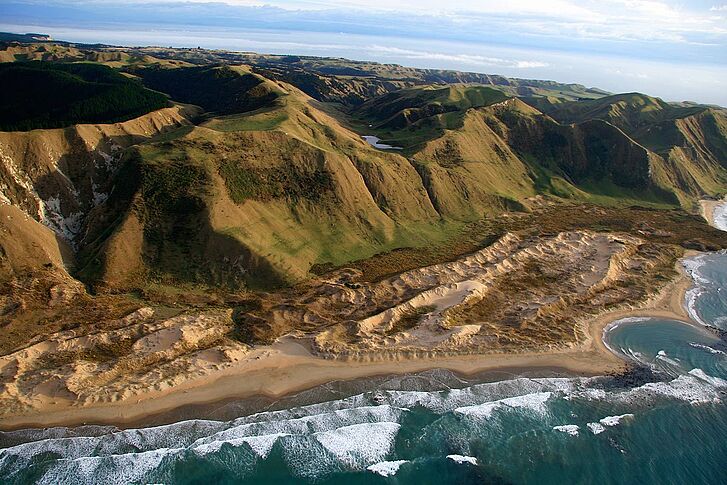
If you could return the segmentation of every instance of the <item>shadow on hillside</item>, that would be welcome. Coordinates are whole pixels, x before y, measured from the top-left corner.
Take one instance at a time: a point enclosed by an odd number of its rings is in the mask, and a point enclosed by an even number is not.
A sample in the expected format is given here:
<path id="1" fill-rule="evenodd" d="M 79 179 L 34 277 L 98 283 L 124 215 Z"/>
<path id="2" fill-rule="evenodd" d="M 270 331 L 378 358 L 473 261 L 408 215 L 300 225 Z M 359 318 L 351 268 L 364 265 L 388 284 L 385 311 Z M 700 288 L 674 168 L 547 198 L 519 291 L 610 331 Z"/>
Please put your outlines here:
<path id="1" fill-rule="evenodd" d="M 77 277 L 92 287 L 102 287 L 107 273 L 133 261 L 109 261 L 108 256 L 112 243 L 112 239 L 129 215 L 134 214 L 142 224 L 130 237 L 142 239 L 140 258 L 145 275 L 138 281 L 128 283 L 143 285 L 154 283 L 171 284 L 188 283 L 234 289 L 269 289 L 282 286 L 286 283 L 267 260 L 257 255 L 234 237 L 217 232 L 211 225 L 206 195 L 207 175 L 201 169 L 175 161 L 150 168 L 144 165 L 135 150 L 129 150 L 116 174 L 109 198 L 90 213 L 85 225 L 83 238 L 79 244 Z"/>

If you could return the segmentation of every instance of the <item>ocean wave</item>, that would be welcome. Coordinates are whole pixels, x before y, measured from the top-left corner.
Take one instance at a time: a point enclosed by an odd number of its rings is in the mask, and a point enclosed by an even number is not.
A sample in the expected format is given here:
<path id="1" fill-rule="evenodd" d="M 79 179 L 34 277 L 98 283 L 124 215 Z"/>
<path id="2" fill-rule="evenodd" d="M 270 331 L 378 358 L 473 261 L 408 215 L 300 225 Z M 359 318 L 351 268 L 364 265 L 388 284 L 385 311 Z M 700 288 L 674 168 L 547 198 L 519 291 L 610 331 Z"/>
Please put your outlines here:
<path id="1" fill-rule="evenodd" d="M 103 483 L 111 485 L 144 482 L 147 476 L 159 467 L 163 460 L 173 453 L 177 453 L 182 450 L 159 449 L 150 451 L 108 456 L 90 456 L 78 458 L 71 460 L 59 460 L 51 463 L 47 470 L 35 483 L 42 485 L 46 484 L 61 485 L 93 485 L 99 483 Z"/>
<path id="2" fill-rule="evenodd" d="M 579 434 L 580 427 L 577 425 L 571 424 L 569 425 L 563 425 L 555 426 L 554 425 L 553 430 L 563 433 L 565 433 L 571 436 L 578 436 Z"/>
<path id="3" fill-rule="evenodd" d="M 220 441 L 224 441 L 258 435 L 287 434 L 309 434 L 326 431 L 356 424 L 378 422 L 397 422 L 405 409 L 384 405 L 378 406 L 366 406 L 347 409 L 338 409 L 331 412 L 324 412 L 292 418 L 274 419 L 267 421 L 244 422 L 239 424 L 239 420 L 234 421 L 232 426 L 217 433 L 198 439 L 193 446 Z"/>
<path id="4" fill-rule="evenodd" d="M 489 419 L 494 412 L 499 409 L 525 409 L 541 416 L 547 414 L 547 408 L 546 403 L 554 394 L 550 392 L 540 392 L 538 393 L 527 394 L 471 406 L 461 407 L 454 409 L 454 413 L 477 418 Z"/>
<path id="5" fill-rule="evenodd" d="M 689 371 L 689 374 L 698 378 L 699 379 L 708 383 L 712 386 L 716 388 L 727 388 L 727 382 L 723 379 L 706 374 L 702 369 L 696 368 Z"/>
<path id="6" fill-rule="evenodd" d="M 716 349 L 713 348 L 707 345 L 693 342 L 688 343 L 691 347 L 700 349 L 712 354 L 723 355 L 727 355 L 724 351 Z"/>
<path id="7" fill-rule="evenodd" d="M 445 457 L 459 464 L 464 464 L 477 465 L 478 463 L 477 458 L 470 456 L 455 454 L 451 454 Z"/>
<path id="8" fill-rule="evenodd" d="M 678 375 L 682 373 L 682 367 L 678 359 L 674 357 L 669 357 L 665 350 L 659 350 L 655 358 L 655 362 L 659 362 L 658 368 L 673 376 Z"/>
<path id="9" fill-rule="evenodd" d="M 634 418 L 634 414 L 629 413 L 620 415 L 612 416 L 608 416 L 599 420 L 600 424 L 611 427 L 619 425 L 623 420 L 630 419 Z"/>
<path id="10" fill-rule="evenodd" d="M 0 476 L 10 477 L 10 483 L 23 483 L 29 475 L 40 483 L 165 482 L 164 470 L 174 470 L 177 462 L 202 459 L 229 474 L 245 478 L 255 473 L 259 463 L 273 456 L 282 459 L 291 475 L 303 479 L 350 471 L 386 472 L 400 462 L 394 453 L 401 426 L 413 420 L 415 407 L 420 406 L 419 412 L 435 413 L 436 418 L 421 431 L 431 444 L 430 454 L 442 449 L 456 451 L 465 457 L 478 454 L 477 440 L 497 440 L 504 430 L 502 421 L 486 421 L 499 413 L 508 413 L 507 427 L 517 433 L 555 431 L 576 437 L 582 428 L 596 435 L 659 403 L 678 401 L 699 404 L 720 403 L 727 381 L 699 369 L 693 369 L 672 379 L 624 388 L 611 377 L 537 378 L 519 378 L 442 391 L 375 391 L 329 402 L 255 414 L 227 422 L 192 420 L 158 427 L 110 432 L 104 435 L 73 436 L 65 429 L 50 429 L 45 439 L 19 444 L 0 450 Z M 570 409 L 609 409 L 614 414 L 596 421 L 591 416 L 578 422 L 578 411 L 565 418 L 559 414 L 567 401 Z M 470 419 L 483 421 L 482 426 L 468 426 Z M 381 405 L 371 405 L 374 393 Z M 88 429 L 89 434 L 98 434 L 99 429 Z M 669 358 L 664 351 L 657 360 Z M 44 435 L 28 433 L 34 439 Z"/>
<path id="11" fill-rule="evenodd" d="M 407 391 L 388 391 L 381 393 L 386 402 L 393 406 L 409 408 L 420 407 L 441 414 L 460 408 L 498 401 L 519 396 L 548 392 L 561 394 L 569 392 L 582 386 L 587 386 L 592 378 L 516 378 L 508 380 L 479 384 L 462 389 L 453 389 L 445 391 L 431 392 Z"/>
<path id="12" fill-rule="evenodd" d="M 256 455 L 262 458 L 266 458 L 279 438 L 291 435 L 284 433 L 274 433 L 276 434 L 252 436 L 226 440 L 221 440 L 204 443 L 191 448 L 194 452 L 200 455 L 205 455 L 218 452 L 224 444 L 233 447 L 237 447 L 245 445 L 249 447 Z"/>
<path id="13" fill-rule="evenodd" d="M 379 423 L 358 424 L 323 432 L 317 433 L 314 436 L 324 447 L 341 461 L 353 469 L 364 468 L 382 460 L 392 449 L 395 437 L 401 427 L 399 423 L 383 422 Z"/>
<path id="14" fill-rule="evenodd" d="M 692 279 L 694 284 L 692 288 L 688 289 L 685 295 L 685 306 L 691 318 L 702 325 L 720 328 L 727 322 L 727 316 L 723 314 L 726 310 L 727 303 L 721 295 L 724 290 L 725 278 L 723 267 L 727 264 L 724 259 L 727 252 L 723 250 L 715 253 L 702 254 L 692 258 L 685 258 L 682 263 L 686 271 Z M 721 307 L 716 315 L 704 315 L 700 310 L 699 303 L 705 296 L 721 301 Z M 715 313 L 713 308 L 706 313 Z"/>
<path id="15" fill-rule="evenodd" d="M 620 347 L 616 350 L 609 344 L 604 341 L 605 345 L 611 352 L 624 358 L 647 368 L 656 373 L 662 372 L 666 369 L 655 364 L 654 359 L 647 358 L 643 353 L 627 347 Z M 671 372 L 667 373 L 672 376 L 679 375 Z"/>
<path id="16" fill-rule="evenodd" d="M 398 460 L 394 461 L 387 461 L 381 462 L 368 466 L 366 469 L 371 472 L 375 473 L 384 477 L 394 476 L 402 465 L 409 462 L 408 460 Z"/>
<path id="17" fill-rule="evenodd" d="M 623 421 L 627 419 L 634 419 L 634 414 L 628 413 L 623 415 L 608 416 L 601 419 L 597 422 L 593 422 L 587 423 L 586 427 L 590 430 L 592 434 L 597 435 L 606 431 L 606 427 L 614 427 L 619 425 Z"/>
<path id="18" fill-rule="evenodd" d="M 636 400 L 652 402 L 657 399 L 669 399 L 689 402 L 692 403 L 701 403 L 720 402 L 720 389 L 714 386 L 711 382 L 689 375 L 680 375 L 680 376 L 668 382 L 658 382 L 648 383 L 623 393 L 614 395 L 613 400 L 632 403 Z"/>
<path id="19" fill-rule="evenodd" d="M 387 455 L 391 453 L 400 424 L 396 423 L 372 423 L 354 425 L 334 430 L 322 432 L 307 436 L 289 436 L 281 438 L 278 443 L 283 458 L 290 472 L 294 476 L 305 478 L 315 478 L 342 471 L 361 471 L 374 464 L 384 461 Z"/>
<path id="20" fill-rule="evenodd" d="M 715 227 L 723 231 L 727 231 L 727 202 L 724 202 L 715 206 L 712 219 Z"/>
<path id="21" fill-rule="evenodd" d="M 705 292 L 703 288 L 699 286 L 690 289 L 685 292 L 685 303 L 687 311 L 690 317 L 695 321 L 700 324 L 704 326 L 711 326 L 707 322 L 703 320 L 701 316 L 697 307 L 697 304 L 700 298 Z"/>

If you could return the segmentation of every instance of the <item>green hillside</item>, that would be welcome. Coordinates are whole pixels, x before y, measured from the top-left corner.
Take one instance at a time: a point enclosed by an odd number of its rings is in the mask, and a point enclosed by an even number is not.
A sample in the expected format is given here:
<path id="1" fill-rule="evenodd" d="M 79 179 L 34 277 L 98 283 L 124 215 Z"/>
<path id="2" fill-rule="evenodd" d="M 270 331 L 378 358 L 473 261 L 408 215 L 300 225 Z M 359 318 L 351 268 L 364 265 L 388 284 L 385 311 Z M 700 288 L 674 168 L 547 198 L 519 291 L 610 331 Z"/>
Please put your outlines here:
<path id="1" fill-rule="evenodd" d="M 602 119 L 618 127 L 627 133 L 632 134 L 645 127 L 666 120 L 684 118 L 702 111 L 706 108 L 700 106 L 688 107 L 676 107 L 660 99 L 639 93 L 628 93 L 609 96 L 594 100 L 585 100 L 577 102 L 561 102 L 548 106 L 542 103 L 539 108 L 559 121 L 565 123 L 577 123 L 593 119 Z"/>
<path id="2" fill-rule="evenodd" d="M 592 120 L 602 120 L 620 129 L 638 143 L 658 156 L 652 164 L 652 175 L 661 185 L 673 187 L 676 195 L 684 207 L 691 207 L 697 197 L 722 193 L 727 185 L 727 116 L 723 110 L 698 105 L 676 106 L 659 99 L 638 93 L 630 93 L 605 97 L 597 100 L 577 102 L 547 103 L 540 101 L 533 103 L 561 123 L 582 123 Z"/>
<path id="3" fill-rule="evenodd" d="M 450 86 L 430 86 L 407 88 L 376 97 L 363 104 L 354 111 L 354 119 L 359 130 L 368 131 L 379 136 L 395 145 L 410 149 L 432 139 L 442 136 L 445 130 L 454 129 L 462 126 L 463 117 L 468 109 L 484 107 L 504 101 L 509 98 L 502 91 L 486 86 L 454 85 Z"/>
<path id="4" fill-rule="evenodd" d="M 608 122 L 596 119 L 570 125 L 560 123 L 523 102 L 486 86 L 464 86 L 409 88 L 369 100 L 351 117 L 331 106 L 318 103 L 293 86 L 257 77 L 277 98 L 256 110 L 211 118 L 193 129 L 136 148 L 129 162 L 138 175 L 126 178 L 136 181 L 121 203 L 106 203 L 107 219 L 121 222 L 79 257 L 84 280 L 95 285 L 125 288 L 153 284 L 202 284 L 220 287 L 266 288 L 304 280 L 314 268 L 337 266 L 401 247 L 424 246 L 442 242 L 469 222 L 496 218 L 503 213 L 529 211 L 534 196 L 545 195 L 555 200 L 573 200 L 612 206 L 637 205 L 662 209 L 679 207 L 693 200 L 680 175 L 684 166 L 648 150 Z M 393 139 L 412 142 L 404 152 L 375 150 L 359 137 L 370 132 L 391 132 Z M 402 128 L 391 121 L 406 118 Z M 379 119 L 380 128 L 368 127 Z"/>
<path id="5" fill-rule="evenodd" d="M 95 206 L 81 230 L 84 235 L 77 252 L 77 274 L 93 288 L 122 291 L 153 287 L 251 288 L 262 289 L 301 282 L 320 269 L 338 266 L 400 248 L 425 247 L 441 243 L 475 221 L 497 221 L 504 213 L 533 211 L 543 197 L 554 204 L 575 201 L 618 207 L 637 205 L 655 209 L 694 208 L 698 197 L 726 192 L 727 126 L 723 112 L 699 106 L 675 106 L 647 96 L 632 94 L 611 96 L 581 87 L 544 82 L 509 82 L 492 75 L 486 85 L 470 83 L 410 85 L 406 75 L 422 78 L 435 73 L 388 66 L 322 62 L 313 70 L 286 71 L 262 57 L 255 62 L 268 63 L 264 69 L 243 65 L 210 64 L 193 67 L 125 67 L 148 87 L 170 96 L 173 101 L 201 105 L 206 115 L 194 125 L 170 130 L 127 150 L 105 184 L 113 189 L 106 200 Z M 86 69 L 106 75 L 122 76 L 106 67 L 83 64 L 57 64 L 60 69 L 43 71 L 70 77 L 63 69 Z M 374 135 L 403 150 L 378 150 L 363 140 L 361 135 Z M 123 82 L 143 92 L 163 95 L 143 88 L 138 79 Z M 579 94 L 602 98 L 569 101 Z M 316 98 L 308 95 L 314 82 Z"/>
<path id="6" fill-rule="evenodd" d="M 200 106 L 207 111 L 222 115 L 252 111 L 271 104 L 279 95 L 269 84 L 243 67 L 217 66 L 194 67 L 170 69 L 155 67 L 131 70 L 142 78 L 144 84 L 151 88 L 168 94 L 176 101 Z"/>

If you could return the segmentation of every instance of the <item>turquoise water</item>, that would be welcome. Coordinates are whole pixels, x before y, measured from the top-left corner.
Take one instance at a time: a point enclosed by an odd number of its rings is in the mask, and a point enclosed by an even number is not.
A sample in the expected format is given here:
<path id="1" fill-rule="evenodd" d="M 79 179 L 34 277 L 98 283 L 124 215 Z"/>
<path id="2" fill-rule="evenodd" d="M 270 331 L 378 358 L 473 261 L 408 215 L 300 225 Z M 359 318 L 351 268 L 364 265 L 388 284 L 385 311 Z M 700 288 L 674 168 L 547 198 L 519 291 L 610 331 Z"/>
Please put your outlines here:
<path id="1" fill-rule="evenodd" d="M 621 377 L 516 377 L 475 385 L 442 371 L 417 376 L 378 380 L 373 389 L 315 404 L 298 405 L 316 394 L 330 396 L 330 388 L 311 391 L 299 399 L 277 404 L 278 409 L 227 420 L 190 420 L 164 426 L 127 430 L 95 426 L 0 433 L 0 481 L 4 483 L 169 483 L 192 484 L 225 483 L 470 484 L 560 484 L 564 483 L 727 484 L 727 344 L 713 330 L 662 319 L 628 319 L 613 323 L 603 334 L 609 347 L 635 363 L 634 371 Z M 723 289 L 727 286 L 727 254 L 712 254 L 686 263 L 698 284 L 687 298 L 693 312 L 704 323 L 724 328 L 727 305 Z"/>

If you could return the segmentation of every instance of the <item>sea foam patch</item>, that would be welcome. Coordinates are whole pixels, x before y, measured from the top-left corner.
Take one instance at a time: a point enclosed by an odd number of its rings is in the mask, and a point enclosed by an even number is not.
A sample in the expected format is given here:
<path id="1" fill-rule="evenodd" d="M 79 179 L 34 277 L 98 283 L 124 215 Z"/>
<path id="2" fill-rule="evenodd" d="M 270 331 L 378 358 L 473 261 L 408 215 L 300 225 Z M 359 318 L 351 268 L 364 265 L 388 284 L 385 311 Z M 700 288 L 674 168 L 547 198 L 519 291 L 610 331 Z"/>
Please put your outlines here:
<path id="1" fill-rule="evenodd" d="M 381 461 L 390 451 L 393 446 L 395 438 L 400 428 L 399 423 L 375 423 L 359 424 L 315 434 L 315 438 L 321 445 L 345 464 L 354 469 L 362 468 Z"/>
<path id="2" fill-rule="evenodd" d="M 386 461 L 377 463 L 373 465 L 368 466 L 366 469 L 371 472 L 375 473 L 384 477 L 394 476 L 398 471 L 403 464 L 408 463 L 408 460 L 398 460 L 394 461 Z"/>
<path id="3" fill-rule="evenodd" d="M 457 408 L 454 411 L 455 413 L 476 418 L 489 418 L 493 415 L 494 411 L 499 409 L 516 408 L 525 409 L 540 415 L 547 414 L 547 401 L 553 396 L 553 392 L 540 392 L 538 393 L 527 394 L 476 405 Z"/>
<path id="4" fill-rule="evenodd" d="M 578 436 L 580 428 L 578 425 L 571 424 L 569 425 L 565 425 L 553 426 L 553 430 L 573 436 Z"/>
<path id="5" fill-rule="evenodd" d="M 469 456 L 462 455 L 456 454 L 447 455 L 447 458 L 459 464 L 464 464 L 477 465 L 478 463 L 477 458 Z"/>

